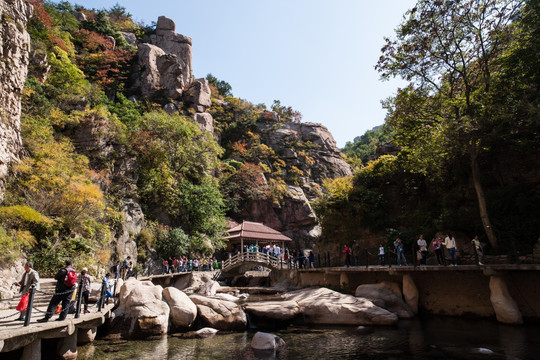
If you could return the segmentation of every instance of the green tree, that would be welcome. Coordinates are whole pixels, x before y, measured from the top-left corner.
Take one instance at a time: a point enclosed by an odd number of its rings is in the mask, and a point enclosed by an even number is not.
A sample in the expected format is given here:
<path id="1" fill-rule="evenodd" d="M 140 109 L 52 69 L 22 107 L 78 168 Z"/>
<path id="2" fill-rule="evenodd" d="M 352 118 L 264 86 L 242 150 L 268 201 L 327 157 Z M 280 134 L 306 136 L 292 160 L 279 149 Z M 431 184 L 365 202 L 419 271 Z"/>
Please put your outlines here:
<path id="1" fill-rule="evenodd" d="M 459 2 L 446 0 L 436 1 L 420 0 L 416 7 L 408 12 L 404 21 L 397 29 L 395 40 L 387 39 L 377 66 L 383 77 L 400 76 L 410 82 L 409 88 L 404 91 L 400 91 L 389 110 L 389 124 L 396 133 L 408 127 L 411 120 L 419 122 L 415 129 L 421 128 L 433 134 L 432 140 L 448 140 L 438 145 L 449 151 L 465 151 L 468 155 L 481 218 L 489 242 L 494 248 L 498 247 L 498 241 L 491 223 L 481 180 L 479 157 L 483 150 L 486 137 L 494 136 L 496 128 L 491 122 L 493 108 L 488 106 L 493 74 L 498 70 L 498 59 L 508 44 L 505 38 L 509 25 L 522 6 L 524 1 L 504 0 L 468 0 Z M 415 119 L 411 114 L 401 118 L 398 106 L 408 103 L 409 99 L 422 102 L 423 109 L 430 109 L 426 118 Z M 410 149 L 420 144 L 413 141 L 402 145 Z"/>
<path id="2" fill-rule="evenodd" d="M 345 146 L 341 151 L 349 158 L 356 158 L 360 160 L 362 164 L 366 164 L 369 160 L 371 156 L 375 154 L 376 149 L 378 145 L 385 143 L 391 140 L 391 136 L 383 131 L 383 127 L 379 127 L 374 129 L 366 131 L 364 134 L 357 138 L 355 138 L 353 142 L 347 142 Z"/>
<path id="3" fill-rule="evenodd" d="M 222 80 L 219 80 L 214 76 L 210 73 L 208 73 L 206 78 L 210 84 L 216 88 L 218 92 L 219 95 L 223 97 L 231 97 L 233 96 L 232 92 L 232 88 L 230 84 Z"/>
<path id="4" fill-rule="evenodd" d="M 191 242 L 189 236 L 184 232 L 182 228 L 174 228 L 169 231 L 162 231 L 160 232 L 155 244 L 157 253 L 159 257 L 166 259 L 169 257 L 177 256 L 189 253 L 191 246 Z"/>

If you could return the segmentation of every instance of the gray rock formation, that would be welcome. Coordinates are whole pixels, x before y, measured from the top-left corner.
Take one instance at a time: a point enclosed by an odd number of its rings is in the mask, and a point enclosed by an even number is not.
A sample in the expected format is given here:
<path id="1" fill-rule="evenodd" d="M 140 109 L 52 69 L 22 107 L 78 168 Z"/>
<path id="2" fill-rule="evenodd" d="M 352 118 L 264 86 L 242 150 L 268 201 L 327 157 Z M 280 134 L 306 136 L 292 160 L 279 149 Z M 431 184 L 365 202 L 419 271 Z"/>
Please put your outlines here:
<path id="1" fill-rule="evenodd" d="M 190 328 L 197 316 L 197 307 L 185 293 L 173 287 L 168 287 L 163 290 L 163 296 L 170 308 L 172 322 L 175 327 L 182 329 Z"/>
<path id="2" fill-rule="evenodd" d="M 285 321 L 290 320 L 297 316 L 301 313 L 301 309 L 296 301 L 263 301 L 259 302 L 244 303 L 243 307 L 246 312 L 253 315 L 257 317 L 274 320 L 281 321 Z"/>
<path id="3" fill-rule="evenodd" d="M 167 334 L 170 310 L 168 304 L 162 300 L 163 287 L 154 285 L 149 281 L 142 282 L 130 277 L 122 286 L 119 298 L 119 306 L 114 312 L 114 319 L 111 325 L 111 334 L 118 334 L 126 338 L 146 338 L 150 336 L 159 336 Z"/>
<path id="4" fill-rule="evenodd" d="M 201 129 L 204 130 L 208 131 L 212 133 L 214 132 L 214 123 L 212 115 L 206 112 L 202 113 L 195 113 L 193 116 L 194 121 L 198 124 Z"/>
<path id="5" fill-rule="evenodd" d="M 261 350 L 277 350 L 282 348 L 286 345 L 283 339 L 276 335 L 268 333 L 262 332 L 257 332 L 253 337 L 250 345 L 252 349 Z"/>
<path id="6" fill-rule="evenodd" d="M 398 319 L 397 315 L 375 305 L 371 301 L 349 295 L 342 294 L 326 288 L 309 288 L 291 292 L 284 295 L 284 299 L 295 301 L 302 307 L 305 322 L 315 324 L 350 325 L 369 325 L 373 324 L 384 325 L 388 325 L 396 323 Z"/>
<path id="7" fill-rule="evenodd" d="M 189 37 L 175 33 L 175 23 L 170 19 L 162 16 L 157 19 L 156 34 L 152 35 L 150 44 L 143 44 L 139 45 L 138 57 L 141 70 L 141 74 L 137 84 L 141 89 L 141 93 L 145 96 L 153 96 L 159 90 L 163 89 L 166 97 L 177 99 L 181 97 L 184 90 L 188 87 L 192 80 L 192 42 Z"/>
<path id="8" fill-rule="evenodd" d="M 245 330 L 247 326 L 247 318 L 245 313 L 240 306 L 233 302 L 223 301 L 212 299 L 199 295 L 191 295 L 190 297 L 197 307 L 199 316 L 205 326 L 211 327 L 220 330 Z"/>
<path id="9" fill-rule="evenodd" d="M 133 199 L 123 199 L 122 213 L 124 214 L 124 219 L 116 233 L 116 252 L 121 260 L 129 256 L 133 259 L 137 259 L 137 245 L 134 239 L 134 235 L 138 234 L 142 230 L 145 225 L 145 218 L 139 203 Z"/>
<path id="10" fill-rule="evenodd" d="M 211 104 L 211 93 L 208 81 L 207 79 L 201 78 L 202 79 L 197 79 L 192 82 L 186 92 L 184 93 L 183 98 L 184 102 L 191 105 L 197 112 L 204 112 Z"/>
<path id="11" fill-rule="evenodd" d="M 129 45 L 134 46 L 132 47 L 137 47 L 137 39 L 135 34 L 128 32 L 120 31 L 120 33 Z"/>
<path id="12" fill-rule="evenodd" d="M 408 305 L 404 302 L 402 298 L 391 289 L 383 284 L 380 283 L 376 284 L 364 284 L 357 287 L 355 292 L 355 296 L 370 300 L 374 304 L 395 314 L 400 318 L 411 318 L 415 315 Z"/>
<path id="13" fill-rule="evenodd" d="M 11 162 L 20 159 L 22 148 L 22 141 L 20 133 L 21 96 L 23 87 L 26 80 L 30 49 L 30 37 L 26 29 L 27 22 L 31 16 L 33 8 L 28 2 L 21 0 L 0 0 L 0 110 L 0 202 L 3 198 L 4 180 L 8 173 L 8 167 Z"/>
<path id="14" fill-rule="evenodd" d="M 244 218 L 254 221 L 262 222 L 266 225 L 282 232 L 295 240 L 298 248 L 309 248 L 322 233 L 316 216 L 309 202 L 318 197 L 323 180 L 351 175 L 351 168 L 343 159 L 341 152 L 337 149 L 336 144 L 330 132 L 323 125 L 312 123 L 277 123 L 275 118 L 262 117 L 257 124 L 262 143 L 271 147 L 286 163 L 288 168 L 295 166 L 304 174 L 296 180 L 297 185 L 290 182 L 287 188 L 287 193 L 279 204 L 272 204 L 268 202 L 260 201 L 251 202 L 243 215 Z M 291 148 L 289 144 L 301 144 L 296 148 Z M 284 174 L 286 179 L 289 174 Z"/>

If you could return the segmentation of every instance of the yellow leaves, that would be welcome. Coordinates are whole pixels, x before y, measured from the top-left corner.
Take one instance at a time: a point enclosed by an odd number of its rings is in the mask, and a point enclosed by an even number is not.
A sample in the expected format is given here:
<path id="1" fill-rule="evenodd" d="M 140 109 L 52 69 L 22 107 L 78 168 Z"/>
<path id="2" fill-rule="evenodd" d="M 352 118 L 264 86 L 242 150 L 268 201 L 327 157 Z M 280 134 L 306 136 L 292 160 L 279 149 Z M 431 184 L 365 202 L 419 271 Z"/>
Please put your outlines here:
<path id="1" fill-rule="evenodd" d="M 264 163 L 260 162 L 259 161 L 258 165 L 262 170 L 263 172 L 268 174 L 271 173 L 271 170 L 269 166 Z"/>
<path id="2" fill-rule="evenodd" d="M 330 195 L 332 197 L 342 199 L 348 199 L 349 195 L 353 188 L 352 176 L 348 176 L 346 177 L 342 177 L 334 179 L 328 179 L 323 180 L 323 186 Z"/>
<path id="3" fill-rule="evenodd" d="M 13 236 L 13 237 L 18 244 L 23 247 L 29 247 L 34 245 L 37 243 L 36 240 L 32 234 L 27 230 L 15 230 Z"/>
<path id="4" fill-rule="evenodd" d="M 270 188 L 270 191 L 272 198 L 276 203 L 283 199 L 288 193 L 288 189 L 287 185 L 284 180 L 280 179 L 277 179 L 271 178 L 268 180 L 268 184 Z"/>

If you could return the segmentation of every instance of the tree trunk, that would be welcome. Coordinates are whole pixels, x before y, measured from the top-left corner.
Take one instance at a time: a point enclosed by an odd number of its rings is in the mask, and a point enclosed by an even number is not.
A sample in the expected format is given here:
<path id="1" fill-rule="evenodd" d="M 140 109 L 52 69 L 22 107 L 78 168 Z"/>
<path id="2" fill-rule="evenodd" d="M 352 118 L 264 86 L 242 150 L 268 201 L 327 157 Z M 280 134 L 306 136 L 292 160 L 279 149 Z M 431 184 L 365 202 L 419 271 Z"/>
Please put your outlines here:
<path id="1" fill-rule="evenodd" d="M 469 152 L 470 154 L 472 173 L 472 177 L 478 200 L 479 208 L 480 215 L 485 232 L 488 238 L 489 242 L 493 248 L 498 248 L 498 241 L 496 236 L 494 232 L 489 219 L 485 197 L 481 183 L 480 178 L 480 171 L 478 162 L 477 157 L 477 144 L 473 143 L 470 146 Z"/>

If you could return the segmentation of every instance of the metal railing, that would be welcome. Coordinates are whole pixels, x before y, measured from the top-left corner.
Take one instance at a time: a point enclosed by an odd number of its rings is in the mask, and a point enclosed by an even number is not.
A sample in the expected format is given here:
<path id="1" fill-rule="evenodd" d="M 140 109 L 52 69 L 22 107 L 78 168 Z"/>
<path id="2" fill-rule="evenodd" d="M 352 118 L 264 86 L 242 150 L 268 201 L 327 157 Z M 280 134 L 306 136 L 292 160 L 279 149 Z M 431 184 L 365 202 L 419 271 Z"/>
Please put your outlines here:
<path id="1" fill-rule="evenodd" d="M 283 266 L 283 261 L 279 258 L 271 255 L 267 253 L 257 252 L 242 252 L 230 257 L 222 262 L 221 270 L 226 271 L 243 263 L 249 262 L 253 262 L 262 264 L 268 266 L 272 268 L 279 268 Z"/>
<path id="2" fill-rule="evenodd" d="M 82 279 L 77 286 L 63 292 L 54 292 L 54 293 L 42 291 L 37 289 L 35 284 L 31 285 L 28 294 L 28 303 L 26 309 L 21 310 L 6 316 L 0 317 L 1 320 L 13 317 L 25 311 L 24 327 L 29 326 L 32 315 L 32 309 L 40 313 L 47 313 L 33 306 L 36 293 L 54 296 L 64 295 L 69 296 L 68 294 L 72 294 L 74 291 L 78 291 L 76 298 L 75 318 L 79 318 L 82 302 L 82 290 Z M 107 298 L 106 291 L 107 287 L 104 279 L 100 289 L 100 295 L 97 302 L 87 307 L 92 307 L 97 306 L 98 312 L 104 307 L 104 303 Z M 20 300 L 25 295 L 21 295 L 5 299 L 0 299 L 0 302 L 4 302 L 16 300 Z M 110 280 L 114 282 L 114 291 L 111 296 L 115 298 L 117 280 Z M 67 305 L 71 306 L 71 301 Z"/>

